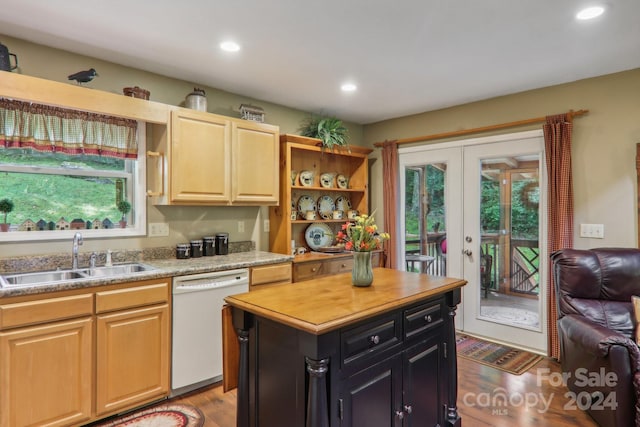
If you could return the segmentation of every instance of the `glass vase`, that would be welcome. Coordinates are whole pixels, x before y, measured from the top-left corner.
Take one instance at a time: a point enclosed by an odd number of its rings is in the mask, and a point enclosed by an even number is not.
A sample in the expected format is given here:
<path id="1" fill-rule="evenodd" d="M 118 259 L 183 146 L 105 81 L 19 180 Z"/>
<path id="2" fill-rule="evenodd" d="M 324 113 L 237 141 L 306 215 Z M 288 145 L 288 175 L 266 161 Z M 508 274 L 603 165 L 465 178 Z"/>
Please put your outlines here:
<path id="1" fill-rule="evenodd" d="M 370 286 L 373 280 L 373 273 L 371 261 L 371 252 L 354 252 L 353 255 L 354 262 L 352 272 L 352 285 L 359 287 L 363 287 Z"/>

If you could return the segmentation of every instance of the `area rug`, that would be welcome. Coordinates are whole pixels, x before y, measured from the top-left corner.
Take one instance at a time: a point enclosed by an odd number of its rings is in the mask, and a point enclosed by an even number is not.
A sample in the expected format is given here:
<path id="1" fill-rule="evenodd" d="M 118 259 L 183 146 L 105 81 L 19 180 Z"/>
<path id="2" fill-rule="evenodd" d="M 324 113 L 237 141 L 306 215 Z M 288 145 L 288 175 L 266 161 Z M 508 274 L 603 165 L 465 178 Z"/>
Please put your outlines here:
<path id="1" fill-rule="evenodd" d="M 542 356 L 522 350 L 482 340 L 462 334 L 457 334 L 456 338 L 457 356 L 480 363 L 484 365 L 505 371 L 515 375 L 519 375 L 526 371 L 544 358 Z"/>
<path id="2" fill-rule="evenodd" d="M 181 404 L 164 404 L 137 411 L 118 418 L 112 419 L 102 423 L 95 424 L 91 424 L 92 427 L 161 427 L 202 427 L 204 422 L 204 417 L 201 411 L 197 408 L 189 405 Z"/>

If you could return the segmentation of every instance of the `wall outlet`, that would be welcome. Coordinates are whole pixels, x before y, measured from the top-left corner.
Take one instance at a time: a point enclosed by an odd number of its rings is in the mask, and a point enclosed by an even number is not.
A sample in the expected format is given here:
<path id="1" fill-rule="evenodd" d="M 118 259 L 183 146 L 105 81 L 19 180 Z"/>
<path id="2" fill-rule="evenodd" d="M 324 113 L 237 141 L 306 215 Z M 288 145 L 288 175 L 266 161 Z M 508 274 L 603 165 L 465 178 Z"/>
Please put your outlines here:
<path id="1" fill-rule="evenodd" d="M 265 232 L 269 232 L 270 230 L 270 221 L 267 219 L 265 219 L 263 225 L 263 231 Z"/>
<path id="2" fill-rule="evenodd" d="M 580 224 L 580 237 L 589 238 L 595 238 L 604 239 L 604 224 Z"/>
<path id="3" fill-rule="evenodd" d="M 148 236 L 151 237 L 164 237 L 169 236 L 169 227 L 167 223 L 149 223 L 148 226 Z"/>
<path id="4" fill-rule="evenodd" d="M 245 225 L 244 221 L 238 221 L 238 232 L 242 233 L 243 232 L 245 231 Z"/>

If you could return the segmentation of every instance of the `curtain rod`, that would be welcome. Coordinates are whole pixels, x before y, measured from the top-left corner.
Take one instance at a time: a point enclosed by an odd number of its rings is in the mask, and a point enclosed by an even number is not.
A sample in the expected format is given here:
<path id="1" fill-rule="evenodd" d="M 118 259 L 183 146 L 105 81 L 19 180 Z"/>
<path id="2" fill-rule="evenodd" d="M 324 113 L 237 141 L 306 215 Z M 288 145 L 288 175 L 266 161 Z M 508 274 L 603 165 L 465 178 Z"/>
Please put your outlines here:
<path id="1" fill-rule="evenodd" d="M 537 123 L 543 123 L 546 121 L 546 117 L 539 117 L 511 122 L 468 129 L 447 132 L 416 137 L 393 140 L 388 142 L 393 142 L 397 145 L 431 140 L 483 132 Z M 575 117 L 581 116 L 588 113 L 589 110 L 582 109 L 577 111 L 570 110 L 567 114 L 571 122 L 574 116 Z M 382 147 L 384 142 L 375 142 L 373 147 Z"/>

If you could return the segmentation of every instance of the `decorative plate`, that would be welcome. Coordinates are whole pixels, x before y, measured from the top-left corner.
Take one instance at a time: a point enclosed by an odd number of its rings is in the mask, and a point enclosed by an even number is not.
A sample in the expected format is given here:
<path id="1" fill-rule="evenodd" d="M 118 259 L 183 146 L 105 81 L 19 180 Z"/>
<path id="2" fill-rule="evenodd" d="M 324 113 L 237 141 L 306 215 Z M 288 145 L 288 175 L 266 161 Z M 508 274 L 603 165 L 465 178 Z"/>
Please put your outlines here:
<path id="1" fill-rule="evenodd" d="M 340 210 L 346 213 L 352 207 L 349 199 L 342 196 L 339 197 L 335 199 L 335 206 L 337 210 Z"/>
<path id="2" fill-rule="evenodd" d="M 348 177 L 342 174 L 338 174 L 336 178 L 337 187 L 341 189 L 347 189 L 348 187 Z"/>
<path id="3" fill-rule="evenodd" d="M 335 211 L 335 206 L 334 202 L 332 198 L 326 195 L 319 197 L 317 203 L 319 215 L 324 219 L 331 219 L 334 209 Z"/>
<path id="4" fill-rule="evenodd" d="M 306 211 L 316 211 L 317 209 L 315 201 L 311 196 L 307 195 L 304 195 L 299 198 L 297 206 L 298 206 L 298 208 L 299 214 L 303 216 Z"/>
<path id="5" fill-rule="evenodd" d="M 307 187 L 313 186 L 314 179 L 314 175 L 313 171 L 304 170 L 299 173 L 299 180 L 301 185 Z"/>
<path id="6" fill-rule="evenodd" d="M 317 250 L 322 247 L 330 246 L 333 241 L 333 233 L 328 225 L 324 223 L 317 222 L 312 224 L 305 230 L 305 239 L 307 243 L 312 250 Z"/>

